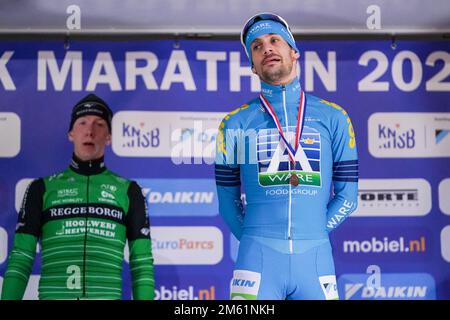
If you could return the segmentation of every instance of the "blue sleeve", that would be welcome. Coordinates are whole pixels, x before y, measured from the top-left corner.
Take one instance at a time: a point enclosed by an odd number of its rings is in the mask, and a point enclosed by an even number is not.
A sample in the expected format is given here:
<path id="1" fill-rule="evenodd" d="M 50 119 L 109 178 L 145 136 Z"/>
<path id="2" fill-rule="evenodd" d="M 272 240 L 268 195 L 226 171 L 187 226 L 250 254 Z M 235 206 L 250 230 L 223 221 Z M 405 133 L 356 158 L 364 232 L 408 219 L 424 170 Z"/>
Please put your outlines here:
<path id="1" fill-rule="evenodd" d="M 227 125 L 229 116 L 226 116 L 220 125 L 217 137 L 217 142 L 215 168 L 215 175 L 218 198 L 219 206 L 219 212 L 235 237 L 239 240 L 242 234 L 244 213 L 241 198 L 241 191 L 240 168 L 237 159 L 238 159 L 237 136 L 236 134 L 237 130 L 229 129 Z"/>
<path id="2" fill-rule="evenodd" d="M 358 160 L 355 136 L 352 124 L 350 118 L 345 110 L 336 105 L 334 107 L 339 110 L 331 120 L 332 143 L 333 163 L 333 196 L 327 207 L 327 223 L 326 227 L 328 232 L 330 232 L 338 227 L 357 207 L 358 185 Z"/>

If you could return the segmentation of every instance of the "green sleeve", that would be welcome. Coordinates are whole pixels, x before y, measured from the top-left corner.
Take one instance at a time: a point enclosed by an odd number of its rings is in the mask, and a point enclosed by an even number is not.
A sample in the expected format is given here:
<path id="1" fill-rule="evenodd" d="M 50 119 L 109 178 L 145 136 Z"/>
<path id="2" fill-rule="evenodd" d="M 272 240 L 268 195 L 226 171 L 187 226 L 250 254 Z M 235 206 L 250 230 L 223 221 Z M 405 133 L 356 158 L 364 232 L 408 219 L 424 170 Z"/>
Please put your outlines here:
<path id="1" fill-rule="evenodd" d="M 130 202 L 129 208 L 126 219 L 127 231 L 127 236 L 129 244 L 130 260 L 130 267 L 132 279 L 132 283 L 133 299 L 138 300 L 153 300 L 155 295 L 154 290 L 154 279 L 153 260 L 150 233 L 150 227 L 148 214 L 145 199 L 142 194 L 141 188 L 135 182 L 131 182 L 128 192 Z"/>
<path id="2" fill-rule="evenodd" d="M 149 239 L 138 239 L 129 243 L 130 259 L 130 266 L 132 277 L 132 281 L 133 299 L 138 300 L 153 300 L 155 295 L 154 290 L 154 282 L 153 259 L 151 251 L 151 244 Z"/>
<path id="3" fill-rule="evenodd" d="M 33 235 L 22 233 L 16 233 L 14 241 L 14 245 L 8 259 L 8 264 L 3 283 L 1 299 L 4 300 L 22 300 L 31 272 L 36 250 L 37 238 Z"/>
<path id="4" fill-rule="evenodd" d="M 37 179 L 32 182 L 26 190 L 19 214 L 15 237 L 12 249 L 8 259 L 8 263 L 3 282 L 1 300 L 18 300 L 22 299 L 31 273 L 36 251 L 37 242 L 41 232 L 42 201 L 45 190 L 45 186 L 42 179 Z"/>

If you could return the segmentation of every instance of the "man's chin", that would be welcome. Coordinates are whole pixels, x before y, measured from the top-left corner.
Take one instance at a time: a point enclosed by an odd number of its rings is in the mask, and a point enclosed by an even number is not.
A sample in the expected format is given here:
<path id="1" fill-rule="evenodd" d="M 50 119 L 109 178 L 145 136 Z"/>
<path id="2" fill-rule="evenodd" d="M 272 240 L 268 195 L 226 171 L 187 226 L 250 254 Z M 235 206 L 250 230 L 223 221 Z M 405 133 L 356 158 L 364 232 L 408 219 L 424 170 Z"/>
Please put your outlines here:
<path id="1" fill-rule="evenodd" d="M 79 155 L 77 155 L 81 160 L 86 161 L 94 160 L 99 158 L 102 156 L 98 156 L 97 152 L 93 152 L 85 151 L 84 152 L 80 152 Z"/>
<path id="2" fill-rule="evenodd" d="M 264 72 L 263 75 L 263 79 L 265 82 L 272 83 L 276 83 L 283 79 L 284 75 L 280 70 L 274 70 L 271 72 Z"/>

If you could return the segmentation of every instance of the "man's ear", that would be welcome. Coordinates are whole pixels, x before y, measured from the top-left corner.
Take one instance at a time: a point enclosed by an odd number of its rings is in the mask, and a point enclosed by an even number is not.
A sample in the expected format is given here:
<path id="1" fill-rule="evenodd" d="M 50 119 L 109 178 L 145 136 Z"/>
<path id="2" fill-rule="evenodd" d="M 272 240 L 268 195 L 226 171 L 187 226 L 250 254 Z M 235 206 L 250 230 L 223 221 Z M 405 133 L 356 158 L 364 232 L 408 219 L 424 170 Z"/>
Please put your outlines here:
<path id="1" fill-rule="evenodd" d="M 298 60 L 300 57 L 300 53 L 296 51 L 293 49 L 292 49 L 291 53 L 293 58 L 296 60 Z"/>
<path id="2" fill-rule="evenodd" d="M 112 141 L 112 137 L 111 133 L 109 133 L 106 139 L 106 145 L 110 145 Z"/>
<path id="3" fill-rule="evenodd" d="M 72 133 L 72 131 L 69 131 L 68 133 L 68 137 L 69 141 L 73 142 L 74 141 Z"/>

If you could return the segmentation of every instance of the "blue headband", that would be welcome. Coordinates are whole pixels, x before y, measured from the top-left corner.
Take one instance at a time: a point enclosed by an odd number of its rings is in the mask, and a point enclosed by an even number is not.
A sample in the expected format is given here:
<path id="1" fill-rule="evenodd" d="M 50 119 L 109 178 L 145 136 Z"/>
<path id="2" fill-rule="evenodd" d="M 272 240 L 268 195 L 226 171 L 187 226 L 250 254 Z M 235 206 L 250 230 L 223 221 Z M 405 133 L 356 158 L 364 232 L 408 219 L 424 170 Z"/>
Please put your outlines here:
<path id="1" fill-rule="evenodd" d="M 281 23 L 271 20 L 261 20 L 253 24 L 250 28 L 246 33 L 245 42 L 246 52 L 249 59 L 251 65 L 252 65 L 251 44 L 255 39 L 263 35 L 268 34 L 277 34 L 281 36 L 296 52 L 299 52 L 294 39 L 291 33 Z"/>

